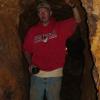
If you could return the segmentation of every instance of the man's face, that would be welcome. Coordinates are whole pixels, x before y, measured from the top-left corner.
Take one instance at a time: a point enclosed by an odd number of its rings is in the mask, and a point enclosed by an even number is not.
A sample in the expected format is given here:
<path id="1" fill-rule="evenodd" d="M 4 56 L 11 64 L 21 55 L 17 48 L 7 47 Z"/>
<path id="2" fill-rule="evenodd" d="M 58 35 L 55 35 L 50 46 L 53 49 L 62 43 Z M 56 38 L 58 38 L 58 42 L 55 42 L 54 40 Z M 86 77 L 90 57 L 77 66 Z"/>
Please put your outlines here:
<path id="1" fill-rule="evenodd" d="M 47 8 L 42 8 L 42 7 L 38 9 L 38 15 L 40 19 L 41 22 L 44 23 L 48 23 L 52 12 L 50 12 L 52 11 Z"/>

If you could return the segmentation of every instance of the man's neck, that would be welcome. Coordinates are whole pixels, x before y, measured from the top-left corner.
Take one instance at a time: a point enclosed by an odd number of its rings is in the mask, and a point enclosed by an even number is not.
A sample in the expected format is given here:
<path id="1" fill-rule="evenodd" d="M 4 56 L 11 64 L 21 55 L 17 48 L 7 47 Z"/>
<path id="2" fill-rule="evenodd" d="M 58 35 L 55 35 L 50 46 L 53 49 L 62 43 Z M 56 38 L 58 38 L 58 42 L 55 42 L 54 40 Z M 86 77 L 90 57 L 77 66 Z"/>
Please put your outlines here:
<path id="1" fill-rule="evenodd" d="M 42 22 L 42 23 L 44 27 L 48 26 L 49 22 L 50 21 L 46 22 Z"/>

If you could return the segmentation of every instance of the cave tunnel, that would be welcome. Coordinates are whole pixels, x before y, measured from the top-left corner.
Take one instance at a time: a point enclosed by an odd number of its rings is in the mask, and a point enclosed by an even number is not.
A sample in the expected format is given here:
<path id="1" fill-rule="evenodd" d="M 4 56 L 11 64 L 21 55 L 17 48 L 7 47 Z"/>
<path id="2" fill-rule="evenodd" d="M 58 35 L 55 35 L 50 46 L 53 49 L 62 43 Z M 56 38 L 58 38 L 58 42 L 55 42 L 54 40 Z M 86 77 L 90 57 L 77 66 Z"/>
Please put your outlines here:
<path id="1" fill-rule="evenodd" d="M 21 45 L 23 42 L 24 37 L 27 31 L 31 26 L 36 24 L 38 21 L 35 8 L 36 5 L 35 0 L 18 0 L 14 1 L 10 0 L 4 0 L 6 1 L 1 0 L 0 3 L 0 100 L 29 100 L 29 88 L 30 84 L 29 79 L 30 81 L 30 75 L 28 71 L 28 65 L 26 60 L 22 52 Z M 86 9 L 84 5 L 90 5 L 90 7 L 93 1 L 94 0 L 72 0 L 72 2 L 76 2 L 76 5 L 79 10 L 81 17 L 82 20 L 80 24 L 81 36 L 84 41 L 85 45 L 84 54 L 85 61 L 84 59 L 84 67 L 81 84 L 81 92 L 82 90 L 81 100 L 97 100 L 97 91 L 95 83 L 93 77 L 92 72 L 94 64 L 93 57 L 91 53 L 91 49 L 90 48 L 91 46 L 89 38 L 90 32 L 89 26 L 90 24 L 88 22 L 87 24 L 88 16 L 87 7 Z M 58 20 L 62 20 L 68 18 L 69 18 L 74 15 L 73 14 L 70 6 L 64 4 L 63 0 L 48 0 L 48 1 L 52 7 L 52 9 L 54 13 L 54 17 Z M 44 100 L 46 100 L 45 96 L 44 95 Z M 94 4 L 97 4 L 95 0 Z M 36 0 L 37 3 L 39 1 L 37 0 Z M 66 96 L 66 93 L 63 94 Z M 90 20 L 91 23 L 93 22 Z M 98 3 L 100 6 L 99 2 Z M 91 15 L 90 18 L 91 19 Z"/>

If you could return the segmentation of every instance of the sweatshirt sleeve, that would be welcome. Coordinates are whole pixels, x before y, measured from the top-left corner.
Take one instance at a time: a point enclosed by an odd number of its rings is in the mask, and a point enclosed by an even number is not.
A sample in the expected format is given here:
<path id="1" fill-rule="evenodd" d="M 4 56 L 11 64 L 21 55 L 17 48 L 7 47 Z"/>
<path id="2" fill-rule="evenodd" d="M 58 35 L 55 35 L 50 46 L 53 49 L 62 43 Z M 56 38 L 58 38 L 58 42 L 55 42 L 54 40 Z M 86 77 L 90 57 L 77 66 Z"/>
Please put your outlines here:
<path id="1" fill-rule="evenodd" d="M 33 48 L 33 43 L 32 39 L 33 41 L 32 36 L 33 38 L 32 34 L 32 30 L 29 30 L 29 31 L 26 35 L 24 39 L 23 47 L 23 51 L 25 51 L 29 53 L 30 54 L 32 54 Z"/>
<path id="2" fill-rule="evenodd" d="M 61 21 L 60 26 L 62 31 L 64 35 L 64 36 L 68 38 L 72 36 L 75 31 L 78 24 L 75 19 L 76 18 L 71 17 L 73 18 L 71 18 Z"/>

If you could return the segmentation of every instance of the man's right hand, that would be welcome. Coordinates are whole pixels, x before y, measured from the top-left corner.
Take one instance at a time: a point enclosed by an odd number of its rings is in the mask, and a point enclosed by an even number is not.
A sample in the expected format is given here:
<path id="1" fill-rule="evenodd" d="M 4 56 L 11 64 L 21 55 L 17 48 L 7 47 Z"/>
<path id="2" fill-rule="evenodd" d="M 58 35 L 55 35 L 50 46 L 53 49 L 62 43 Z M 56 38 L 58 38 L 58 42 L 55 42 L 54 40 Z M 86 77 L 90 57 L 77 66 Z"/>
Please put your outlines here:
<path id="1" fill-rule="evenodd" d="M 32 71 L 33 65 L 29 65 L 29 71 L 31 75 L 32 73 Z"/>
<path id="2" fill-rule="evenodd" d="M 30 74 L 34 75 L 32 74 L 36 74 L 41 70 L 39 68 L 33 65 L 31 65 L 30 64 L 29 69 Z"/>

